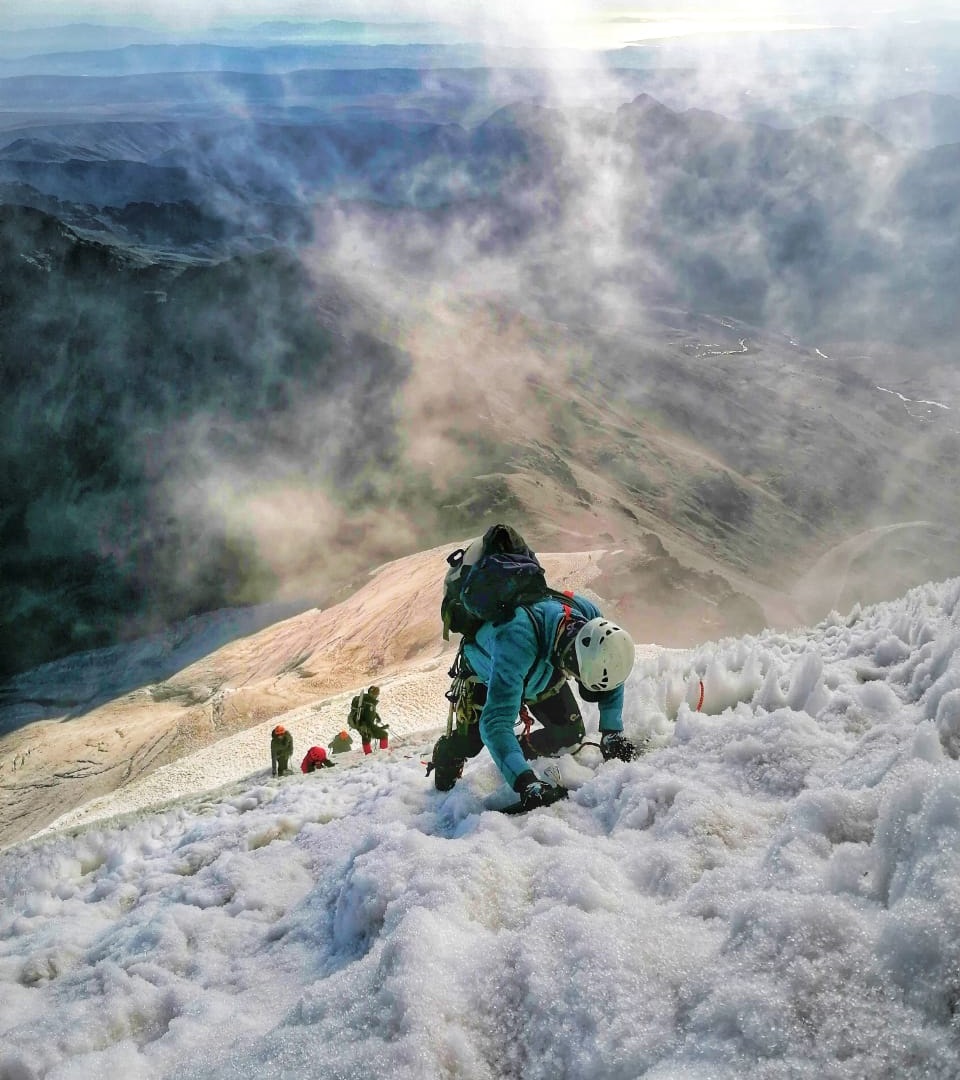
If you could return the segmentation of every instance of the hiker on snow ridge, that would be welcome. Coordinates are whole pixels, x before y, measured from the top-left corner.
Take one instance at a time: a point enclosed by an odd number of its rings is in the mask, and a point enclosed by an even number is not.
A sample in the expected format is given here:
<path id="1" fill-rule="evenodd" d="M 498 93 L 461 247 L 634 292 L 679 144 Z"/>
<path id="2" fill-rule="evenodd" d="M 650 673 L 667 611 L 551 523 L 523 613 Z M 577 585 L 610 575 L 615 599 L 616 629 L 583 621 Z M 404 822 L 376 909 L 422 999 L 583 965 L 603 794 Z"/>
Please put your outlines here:
<path id="1" fill-rule="evenodd" d="M 385 724 L 379 714 L 379 686 L 373 685 L 352 699 L 348 720 L 348 725 L 359 732 L 363 753 L 368 756 L 371 752 L 371 743 L 374 738 L 379 739 L 379 748 L 386 751 L 389 747 L 389 725 Z"/>
<path id="2" fill-rule="evenodd" d="M 293 743 L 292 734 L 282 725 L 276 725 L 272 731 L 270 744 L 272 773 L 273 776 L 281 776 L 289 772 L 289 762 L 293 752 Z"/>
<path id="3" fill-rule="evenodd" d="M 432 765 L 438 790 L 450 790 L 461 775 L 465 761 L 486 746 L 503 776 L 518 794 L 525 809 L 547 804 L 565 796 L 565 790 L 539 779 L 526 760 L 578 745 L 585 735 L 583 719 L 567 678 L 577 680 L 581 699 L 597 703 L 599 711 L 602 757 L 632 760 L 637 748 L 622 735 L 623 686 L 635 663 L 635 646 L 628 632 L 604 618 L 599 608 L 583 595 L 571 594 L 544 598 L 517 607 L 509 619 L 498 624 L 486 622 L 463 640 L 455 669 L 454 693 L 459 694 L 458 715 L 466 692 L 474 720 L 441 737 L 434 749 Z M 518 717 L 527 721 L 526 707 L 544 727 L 518 738 L 514 730 Z M 476 540 L 465 551 L 455 552 L 467 566 L 479 555 Z"/>
<path id="4" fill-rule="evenodd" d="M 304 773 L 311 773 L 316 771 L 320 768 L 327 768 L 332 767 L 336 764 L 329 759 L 324 748 L 317 746 L 312 746 L 308 751 L 301 764 L 301 771 Z"/>
<path id="5" fill-rule="evenodd" d="M 334 738 L 329 745 L 330 752 L 337 754 L 352 750 L 352 739 L 348 731 L 342 729 Z"/>

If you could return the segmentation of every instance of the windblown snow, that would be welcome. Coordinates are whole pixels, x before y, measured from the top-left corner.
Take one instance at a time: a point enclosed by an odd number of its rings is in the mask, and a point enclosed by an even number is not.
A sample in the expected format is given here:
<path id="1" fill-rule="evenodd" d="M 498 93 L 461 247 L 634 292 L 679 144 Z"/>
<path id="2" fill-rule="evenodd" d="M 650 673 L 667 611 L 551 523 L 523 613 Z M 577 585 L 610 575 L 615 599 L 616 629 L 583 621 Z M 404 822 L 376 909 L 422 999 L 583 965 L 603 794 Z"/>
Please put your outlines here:
<path id="1" fill-rule="evenodd" d="M 711 642 L 689 652 L 644 650 L 627 687 L 626 732 L 650 747 L 638 761 L 601 763 L 594 747 L 558 760 L 570 800 L 516 819 L 483 810 L 512 800 L 486 754 L 468 763 L 462 781 L 447 795 L 435 792 L 422 767 L 445 713 L 443 672 L 422 672 L 383 690 L 383 713 L 398 735 L 388 752 L 342 755 L 336 769 L 272 780 L 265 745 L 242 779 L 156 808 L 100 804 L 98 818 L 76 819 L 0 854 L 0 1075 L 6 1080 L 91 1080 L 105 1076 L 190 1080 L 279 1077 L 678 1080 L 957 1077 L 960 1068 L 960 579 L 914 589 L 903 600 L 833 616 L 812 629 Z"/>

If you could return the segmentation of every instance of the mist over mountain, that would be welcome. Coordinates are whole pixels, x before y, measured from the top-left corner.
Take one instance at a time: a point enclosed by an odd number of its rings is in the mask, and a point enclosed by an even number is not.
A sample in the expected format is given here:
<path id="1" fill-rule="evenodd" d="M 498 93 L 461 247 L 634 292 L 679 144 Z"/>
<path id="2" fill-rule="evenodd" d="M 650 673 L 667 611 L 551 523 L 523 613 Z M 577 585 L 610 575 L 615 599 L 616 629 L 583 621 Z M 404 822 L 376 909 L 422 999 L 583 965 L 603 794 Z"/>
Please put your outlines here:
<path id="1" fill-rule="evenodd" d="M 834 603 L 889 598 L 918 582 L 955 573 L 960 390 L 956 364 L 960 159 L 952 142 L 951 77 L 939 61 L 925 87 L 899 70 L 872 99 L 866 92 L 892 65 L 831 82 L 826 60 L 803 49 L 803 76 L 777 96 L 768 84 L 751 104 L 742 93 L 744 72 L 716 82 L 721 50 L 680 67 L 678 45 L 642 66 L 630 51 L 575 69 L 522 67 L 462 65 L 464 52 L 442 46 L 292 45 L 263 48 L 163 44 L 2 62 L 0 84 L 0 370 L 7 416 L 2 445 L 2 671 L 8 674 L 216 607 L 278 599 L 326 602 L 379 562 L 510 519 L 551 550 L 593 546 L 598 538 L 618 549 L 598 587 L 639 635 L 676 644 L 824 615 Z M 833 550 L 845 552 L 823 581 L 796 592 L 812 565 Z"/>
<path id="2" fill-rule="evenodd" d="M 117 248 L 83 242 L 53 218 L 25 209 L 1 208 L 0 218 L 0 348 L 6 417 L 3 442 L 3 653 L 6 670 L 42 657 L 110 642 L 125 629 L 140 631 L 174 617 L 255 597 L 276 584 L 246 536 L 231 529 L 228 507 L 215 508 L 216 491 L 201 497 L 207 455 L 222 450 L 252 486 L 268 453 L 279 455 L 296 436 L 297 484 L 312 482 L 308 466 L 342 489 L 395 458 L 391 397 L 408 367 L 404 356 L 352 323 L 350 301 L 335 293 L 319 294 L 299 261 L 279 251 L 213 265 L 186 267 L 141 261 Z M 370 433 L 360 443 L 347 435 L 362 424 Z M 196 496 L 204 504 L 187 513 L 183 505 Z"/>
<path id="3" fill-rule="evenodd" d="M 553 257 L 530 246 L 578 247 L 580 222 L 606 214 L 602 227 L 609 250 L 574 289 L 586 297 L 615 277 L 639 302 L 666 302 L 715 311 L 788 332 L 846 339 L 879 338 L 924 345 L 956 331 L 956 308 L 941 286 L 944 271 L 958 262 L 957 200 L 960 161 L 949 145 L 899 147 L 859 120 L 826 117 L 789 129 L 736 121 L 695 108 L 676 112 L 644 93 L 610 113 L 526 104 L 499 107 L 476 124 L 433 115 L 476 94 L 486 96 L 491 75 L 445 74 L 441 85 L 426 85 L 424 72 L 301 72 L 284 79 L 210 74 L 105 80 L 67 80 L 61 91 L 83 110 L 124 100 L 128 109 L 164 102 L 164 116 L 19 126 L 7 130 L 0 152 L 0 190 L 8 200 L 33 205 L 99 237 L 163 249 L 168 222 L 168 246 L 205 255 L 232 253 L 242 239 L 258 246 L 304 236 L 307 218 L 333 199 L 424 211 L 412 234 L 419 260 L 430 230 L 466 227 L 482 244 L 523 265 Z M 39 96 L 33 79 L 0 82 L 0 101 L 24 110 Z M 450 250 L 443 231 L 433 242 L 439 264 Z M 530 93 L 530 80 L 513 80 L 511 93 Z M 895 301 L 910 295 L 909 309 Z"/>

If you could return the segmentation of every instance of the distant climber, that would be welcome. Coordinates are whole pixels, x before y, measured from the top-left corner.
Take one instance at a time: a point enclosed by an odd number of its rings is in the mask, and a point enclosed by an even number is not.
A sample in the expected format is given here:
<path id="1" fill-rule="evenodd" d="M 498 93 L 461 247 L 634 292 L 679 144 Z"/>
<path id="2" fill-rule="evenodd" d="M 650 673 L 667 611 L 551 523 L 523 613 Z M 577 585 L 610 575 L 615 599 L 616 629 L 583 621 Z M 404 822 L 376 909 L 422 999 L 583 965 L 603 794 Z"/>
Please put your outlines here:
<path id="1" fill-rule="evenodd" d="M 337 734 L 329 745 L 330 751 L 335 754 L 343 753 L 351 750 L 353 743 L 352 739 L 348 731 L 343 730 Z"/>
<path id="2" fill-rule="evenodd" d="M 371 744 L 374 738 L 378 739 L 380 749 L 385 750 L 389 749 L 388 738 L 388 725 L 384 724 L 379 714 L 379 687 L 374 685 L 352 698 L 347 724 L 359 732 L 364 754 L 371 754 Z"/>
<path id="3" fill-rule="evenodd" d="M 310 773 L 315 771 L 319 768 L 333 767 L 335 763 L 329 760 L 325 751 L 322 747 L 316 746 L 312 746 L 308 751 L 301 764 L 301 771 L 304 773 Z"/>
<path id="4" fill-rule="evenodd" d="M 276 725 L 272 731 L 270 744 L 272 772 L 273 777 L 280 776 L 290 773 L 289 762 L 293 752 L 293 741 L 291 733 L 287 731 L 283 725 Z"/>

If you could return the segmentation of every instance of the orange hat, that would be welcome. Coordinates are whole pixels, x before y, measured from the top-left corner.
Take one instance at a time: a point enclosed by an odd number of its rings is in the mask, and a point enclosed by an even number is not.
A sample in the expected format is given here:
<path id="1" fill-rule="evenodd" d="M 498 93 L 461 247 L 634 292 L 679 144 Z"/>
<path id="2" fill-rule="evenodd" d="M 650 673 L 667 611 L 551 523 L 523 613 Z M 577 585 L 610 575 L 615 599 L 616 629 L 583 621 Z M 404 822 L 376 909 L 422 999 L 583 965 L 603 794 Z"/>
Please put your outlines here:
<path id="1" fill-rule="evenodd" d="M 281 725 L 277 725 L 273 730 L 272 734 L 277 735 L 284 735 L 286 730 L 285 727 Z"/>
<path id="2" fill-rule="evenodd" d="M 338 738 L 345 739 L 349 739 L 349 735 L 347 731 L 346 730 L 342 730 L 339 734 Z"/>

